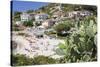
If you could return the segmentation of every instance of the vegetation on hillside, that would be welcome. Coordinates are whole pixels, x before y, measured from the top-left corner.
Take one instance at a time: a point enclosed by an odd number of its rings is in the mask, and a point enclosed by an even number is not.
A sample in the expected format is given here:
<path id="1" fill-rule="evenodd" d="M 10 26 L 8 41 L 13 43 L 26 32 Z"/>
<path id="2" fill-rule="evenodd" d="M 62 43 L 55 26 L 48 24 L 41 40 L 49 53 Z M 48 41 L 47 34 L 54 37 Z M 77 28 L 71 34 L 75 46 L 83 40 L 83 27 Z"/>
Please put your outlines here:
<path id="1" fill-rule="evenodd" d="M 71 28 L 72 26 L 73 28 L 73 24 L 71 22 L 63 21 L 62 22 L 54 26 L 55 31 L 56 31 L 58 36 L 63 35 L 63 32 L 66 32 L 70 30 Z"/>
<path id="2" fill-rule="evenodd" d="M 12 55 L 11 62 L 12 62 L 11 65 L 14 66 L 20 66 L 31 65 L 35 65 L 48 64 L 52 64 L 56 63 L 56 60 L 52 58 L 44 56 L 38 56 L 33 58 L 29 58 L 24 55 L 16 54 L 18 55 Z"/>
<path id="3" fill-rule="evenodd" d="M 32 27 L 33 26 L 33 22 L 31 21 L 24 21 L 23 25 L 28 27 Z"/>
<path id="4" fill-rule="evenodd" d="M 61 55 L 65 55 L 65 59 L 64 57 L 62 62 L 68 63 L 69 62 L 81 62 L 96 61 L 97 59 L 97 46 L 96 45 L 98 44 L 95 44 L 96 40 L 95 42 L 95 37 L 97 33 L 97 26 L 96 28 L 97 25 L 95 21 L 91 20 L 87 21 L 88 20 L 86 20 L 82 21 L 82 22 L 79 26 L 78 30 L 74 32 L 69 36 L 66 37 L 65 42 L 66 43 L 61 43 L 59 44 L 59 48 L 56 50 L 57 54 Z"/>
<path id="5" fill-rule="evenodd" d="M 17 54 L 18 55 L 12 55 L 11 58 L 11 63 L 12 61 L 11 65 L 14 66 L 22 66 L 29 65 L 33 65 L 33 59 L 31 58 L 26 57 L 25 55 L 21 55 Z"/>
<path id="6" fill-rule="evenodd" d="M 14 22 L 15 21 L 20 21 L 21 19 L 20 18 L 20 14 L 23 12 L 19 12 L 17 11 L 12 14 Z"/>
<path id="7" fill-rule="evenodd" d="M 62 4 L 61 3 L 62 8 L 60 8 L 64 11 L 63 12 L 73 11 L 80 10 L 87 10 L 91 12 L 93 12 L 94 15 L 97 15 L 97 9 L 96 11 L 97 7 L 96 6 L 84 5 L 78 5 L 66 4 Z M 50 17 L 54 14 L 50 12 L 53 10 L 55 10 L 56 7 L 56 6 L 61 5 L 58 3 L 59 4 L 51 3 L 45 6 L 40 7 L 38 10 L 28 10 L 27 13 L 34 13 L 32 12 L 37 13 L 43 12 L 41 13 L 48 13 L 46 14 L 50 15 Z M 13 13 L 13 16 L 15 21 L 19 21 L 20 19 L 20 14 L 23 12 L 17 12 L 17 11 Z M 55 12 L 57 11 L 53 11 Z"/>

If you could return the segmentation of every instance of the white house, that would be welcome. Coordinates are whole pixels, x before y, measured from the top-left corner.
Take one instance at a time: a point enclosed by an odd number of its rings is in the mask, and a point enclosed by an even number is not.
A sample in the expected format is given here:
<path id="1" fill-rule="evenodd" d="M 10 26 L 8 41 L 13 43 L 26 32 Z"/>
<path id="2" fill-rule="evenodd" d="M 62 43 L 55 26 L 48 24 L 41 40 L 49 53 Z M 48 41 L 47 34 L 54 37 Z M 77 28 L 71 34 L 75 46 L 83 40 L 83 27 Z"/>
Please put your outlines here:
<path id="1" fill-rule="evenodd" d="M 53 26 L 55 23 L 56 22 L 51 19 L 49 19 L 45 21 L 42 23 L 42 25 L 45 29 L 46 28 Z"/>
<path id="2" fill-rule="evenodd" d="M 91 14 L 91 12 L 87 11 L 81 11 L 80 14 L 82 16 L 90 16 Z"/>
<path id="3" fill-rule="evenodd" d="M 45 28 L 43 26 L 39 26 L 35 28 L 33 32 L 33 33 L 36 37 L 43 36 L 45 31 Z"/>
<path id="4" fill-rule="evenodd" d="M 91 14 L 91 12 L 87 11 L 83 10 L 85 11 L 77 11 L 67 12 L 66 15 L 68 18 L 78 17 L 85 16 L 90 16 Z"/>
<path id="5" fill-rule="evenodd" d="M 48 14 L 39 14 L 35 15 L 35 21 L 40 22 L 41 22 L 47 19 L 48 18 Z"/>
<path id="6" fill-rule="evenodd" d="M 30 14 L 28 14 L 24 12 L 20 15 L 21 21 L 28 21 L 32 19 L 32 15 L 31 17 Z"/>

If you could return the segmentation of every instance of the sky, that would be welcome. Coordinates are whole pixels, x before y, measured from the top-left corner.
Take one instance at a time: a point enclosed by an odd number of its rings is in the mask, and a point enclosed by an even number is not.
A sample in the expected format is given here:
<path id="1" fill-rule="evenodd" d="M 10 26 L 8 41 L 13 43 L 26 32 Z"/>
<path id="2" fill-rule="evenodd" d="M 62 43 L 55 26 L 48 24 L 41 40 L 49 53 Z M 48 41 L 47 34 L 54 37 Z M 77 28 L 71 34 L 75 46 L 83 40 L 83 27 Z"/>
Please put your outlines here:
<path id="1" fill-rule="evenodd" d="M 33 2 L 29 1 L 17 1 L 13 0 L 12 5 L 12 11 L 17 11 L 24 12 L 28 10 L 35 10 L 39 8 L 48 4 L 49 3 L 41 2 L 35 2 L 31 1 Z"/>

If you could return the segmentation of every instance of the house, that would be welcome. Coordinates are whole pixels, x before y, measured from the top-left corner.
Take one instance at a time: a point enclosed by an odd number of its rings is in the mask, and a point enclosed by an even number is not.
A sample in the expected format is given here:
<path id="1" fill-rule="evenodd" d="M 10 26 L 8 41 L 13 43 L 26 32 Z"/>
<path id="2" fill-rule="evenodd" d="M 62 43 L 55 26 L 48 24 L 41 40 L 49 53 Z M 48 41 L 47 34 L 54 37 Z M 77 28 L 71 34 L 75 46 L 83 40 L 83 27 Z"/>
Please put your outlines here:
<path id="1" fill-rule="evenodd" d="M 35 21 L 40 22 L 44 21 L 44 20 L 48 19 L 48 14 L 42 13 L 44 14 L 39 14 L 35 15 Z"/>
<path id="2" fill-rule="evenodd" d="M 30 16 L 32 20 L 35 20 L 35 15 L 37 14 L 33 13 L 29 13 Z"/>
<path id="3" fill-rule="evenodd" d="M 35 28 L 33 32 L 33 34 L 37 37 L 43 37 L 45 30 L 46 29 L 42 26 L 39 26 Z"/>
<path id="4" fill-rule="evenodd" d="M 45 21 L 42 23 L 42 25 L 45 29 L 46 28 L 53 26 L 55 23 L 56 22 L 51 19 L 49 19 Z"/>
<path id="5" fill-rule="evenodd" d="M 80 14 L 82 16 L 88 16 L 92 15 L 91 12 L 87 11 L 81 11 Z"/>
<path id="6" fill-rule="evenodd" d="M 91 14 L 91 12 L 87 11 L 83 10 L 85 11 L 77 11 L 67 12 L 66 15 L 67 18 L 74 18 L 77 17 L 75 18 L 81 17 L 90 16 Z"/>
<path id="7" fill-rule="evenodd" d="M 70 11 L 72 12 L 67 12 L 66 15 L 67 18 L 72 18 L 76 16 L 77 16 L 78 12 L 79 11 Z"/>
<path id="8" fill-rule="evenodd" d="M 24 12 L 20 15 L 21 21 L 27 21 L 32 20 L 32 16 L 29 14 Z"/>

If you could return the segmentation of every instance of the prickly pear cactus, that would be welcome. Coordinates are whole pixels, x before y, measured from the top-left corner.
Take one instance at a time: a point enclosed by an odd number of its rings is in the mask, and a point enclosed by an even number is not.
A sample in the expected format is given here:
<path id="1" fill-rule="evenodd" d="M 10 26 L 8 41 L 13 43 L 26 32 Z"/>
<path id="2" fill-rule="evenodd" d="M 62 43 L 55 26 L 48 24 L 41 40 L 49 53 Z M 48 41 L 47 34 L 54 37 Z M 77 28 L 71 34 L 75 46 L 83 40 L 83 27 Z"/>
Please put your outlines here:
<path id="1" fill-rule="evenodd" d="M 77 28 L 78 30 L 74 32 L 69 36 L 65 39 L 65 43 L 62 44 L 61 42 L 59 45 L 59 49 L 61 50 L 57 53 L 61 53 L 60 56 L 61 54 L 65 55 L 65 58 L 67 58 L 63 61 L 68 62 L 79 62 L 80 61 L 81 62 L 86 61 L 84 62 L 89 61 L 93 61 L 94 57 L 96 61 L 97 58 L 95 58 L 96 56 L 96 51 L 94 54 L 94 50 L 97 48 L 93 45 L 97 44 L 97 39 L 96 35 L 97 31 L 97 26 L 91 19 L 90 21 L 86 21 L 82 22 L 79 26 L 79 28 Z"/>

